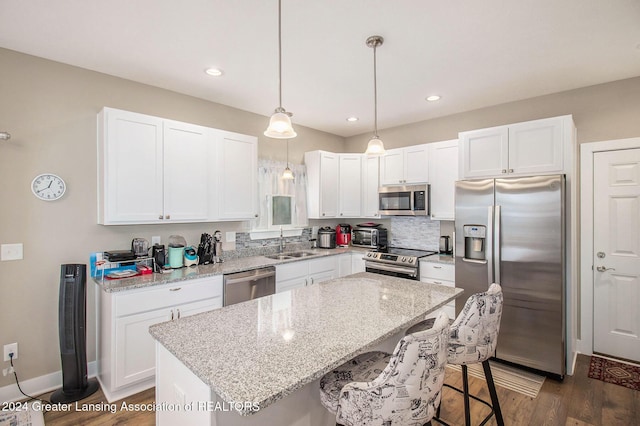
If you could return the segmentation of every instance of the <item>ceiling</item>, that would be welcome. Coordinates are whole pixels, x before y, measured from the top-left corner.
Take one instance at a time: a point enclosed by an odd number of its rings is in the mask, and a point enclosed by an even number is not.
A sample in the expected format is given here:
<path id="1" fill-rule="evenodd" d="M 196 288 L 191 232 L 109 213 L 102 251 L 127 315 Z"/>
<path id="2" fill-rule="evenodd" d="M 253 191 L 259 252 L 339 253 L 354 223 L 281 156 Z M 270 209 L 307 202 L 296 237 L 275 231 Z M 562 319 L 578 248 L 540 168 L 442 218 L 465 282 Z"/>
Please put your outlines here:
<path id="1" fill-rule="evenodd" d="M 638 76 L 640 72 L 640 0 L 451 0 L 447 1 L 423 0 L 282 0 L 282 73 L 283 107 L 294 114 L 292 122 L 345 137 L 373 131 L 373 50 L 365 45 L 367 36 L 382 35 L 385 43 L 377 50 L 379 128 L 391 127 L 502 103 Z M 267 116 L 278 106 L 278 0 L 108 0 L 0 0 L 0 46 L 9 49 L 152 85 Z M 213 78 L 203 72 L 208 67 L 221 67 L 224 76 Z M 439 102 L 425 102 L 426 95 L 441 94 Z M 359 122 L 347 123 L 348 116 L 359 116 Z"/>

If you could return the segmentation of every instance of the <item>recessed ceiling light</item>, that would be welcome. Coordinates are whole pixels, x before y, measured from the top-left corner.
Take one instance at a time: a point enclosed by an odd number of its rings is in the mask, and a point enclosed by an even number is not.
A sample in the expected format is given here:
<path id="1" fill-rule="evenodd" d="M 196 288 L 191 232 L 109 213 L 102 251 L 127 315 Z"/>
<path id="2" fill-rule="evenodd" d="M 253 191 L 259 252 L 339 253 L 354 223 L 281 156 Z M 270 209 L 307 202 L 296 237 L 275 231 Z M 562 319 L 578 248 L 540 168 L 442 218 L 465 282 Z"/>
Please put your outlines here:
<path id="1" fill-rule="evenodd" d="M 442 98 L 438 95 L 431 95 L 426 98 L 426 100 L 431 102 L 433 101 L 437 101 L 441 99 Z"/>
<path id="2" fill-rule="evenodd" d="M 346 121 L 351 122 L 355 122 L 359 120 L 359 118 L 357 117 L 351 116 L 353 117 L 348 117 L 346 120 Z"/>
<path id="3" fill-rule="evenodd" d="M 218 76 L 222 76 L 223 73 L 222 70 L 221 70 L 217 68 L 207 68 L 205 71 L 208 75 L 218 77 Z"/>

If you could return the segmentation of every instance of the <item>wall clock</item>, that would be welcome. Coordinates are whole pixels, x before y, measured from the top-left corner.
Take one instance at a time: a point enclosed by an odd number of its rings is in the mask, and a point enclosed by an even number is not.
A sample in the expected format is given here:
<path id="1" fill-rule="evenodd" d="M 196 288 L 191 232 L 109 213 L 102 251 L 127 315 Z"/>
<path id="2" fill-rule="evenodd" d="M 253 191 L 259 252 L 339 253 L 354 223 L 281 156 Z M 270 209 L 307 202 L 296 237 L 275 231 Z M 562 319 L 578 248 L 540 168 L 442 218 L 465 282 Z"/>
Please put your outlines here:
<path id="1" fill-rule="evenodd" d="M 41 174 L 35 177 L 32 182 L 31 187 L 33 194 L 38 198 L 42 200 L 49 201 L 60 199 L 64 194 L 66 190 L 66 185 L 63 179 L 56 175 L 49 173 Z"/>

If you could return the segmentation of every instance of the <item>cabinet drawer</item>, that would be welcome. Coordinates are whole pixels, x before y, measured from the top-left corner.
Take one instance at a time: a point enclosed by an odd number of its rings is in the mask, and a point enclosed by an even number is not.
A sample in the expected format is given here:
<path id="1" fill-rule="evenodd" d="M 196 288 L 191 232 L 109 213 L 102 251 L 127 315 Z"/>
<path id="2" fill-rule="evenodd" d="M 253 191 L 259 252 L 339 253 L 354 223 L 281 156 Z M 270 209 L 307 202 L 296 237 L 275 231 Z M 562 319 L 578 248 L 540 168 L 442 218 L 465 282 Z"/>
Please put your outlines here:
<path id="1" fill-rule="evenodd" d="M 317 274 L 323 272 L 332 272 L 337 271 L 338 267 L 338 256 L 328 256 L 309 260 L 309 275 Z"/>
<path id="2" fill-rule="evenodd" d="M 308 275 L 308 265 L 307 261 L 299 261 L 280 265 L 276 265 L 276 282 L 279 283 L 285 281 L 292 280 L 298 278 L 306 278 Z"/>
<path id="3" fill-rule="evenodd" d="M 435 263 L 429 262 L 420 262 L 420 278 L 430 278 L 438 280 L 454 281 L 455 277 L 455 269 L 454 265 L 450 264 Z"/>
<path id="4" fill-rule="evenodd" d="M 222 296 L 222 276 L 166 284 L 156 287 L 145 288 L 134 292 L 127 292 L 115 295 L 115 316 L 119 317 L 132 314 L 144 312 L 168 306 L 172 306 Z"/>

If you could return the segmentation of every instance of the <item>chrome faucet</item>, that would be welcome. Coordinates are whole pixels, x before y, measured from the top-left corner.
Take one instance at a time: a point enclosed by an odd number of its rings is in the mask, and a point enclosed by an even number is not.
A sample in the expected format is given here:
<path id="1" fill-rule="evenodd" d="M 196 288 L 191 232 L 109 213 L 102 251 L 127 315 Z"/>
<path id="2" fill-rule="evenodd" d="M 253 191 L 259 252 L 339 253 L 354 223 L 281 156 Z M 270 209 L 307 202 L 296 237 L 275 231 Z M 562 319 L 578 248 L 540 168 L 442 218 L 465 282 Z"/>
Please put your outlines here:
<path id="1" fill-rule="evenodd" d="M 280 234 L 279 249 L 279 253 L 283 253 L 285 249 L 285 241 L 283 235 L 283 230 L 281 226 L 280 228 Z"/>

